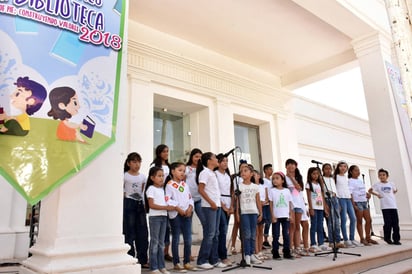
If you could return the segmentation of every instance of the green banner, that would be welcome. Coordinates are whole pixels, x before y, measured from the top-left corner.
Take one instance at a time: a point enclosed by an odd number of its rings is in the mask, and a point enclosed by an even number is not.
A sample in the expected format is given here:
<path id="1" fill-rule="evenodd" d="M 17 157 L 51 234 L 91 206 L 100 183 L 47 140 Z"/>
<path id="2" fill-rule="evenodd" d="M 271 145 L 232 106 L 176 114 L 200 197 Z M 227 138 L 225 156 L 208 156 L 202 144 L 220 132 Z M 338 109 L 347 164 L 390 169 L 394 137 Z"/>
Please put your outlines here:
<path id="1" fill-rule="evenodd" d="M 30 204 L 35 204 L 50 192 L 82 169 L 98 155 L 114 142 L 115 136 L 125 14 L 126 0 L 0 0 L 0 174 L 22 194 Z"/>

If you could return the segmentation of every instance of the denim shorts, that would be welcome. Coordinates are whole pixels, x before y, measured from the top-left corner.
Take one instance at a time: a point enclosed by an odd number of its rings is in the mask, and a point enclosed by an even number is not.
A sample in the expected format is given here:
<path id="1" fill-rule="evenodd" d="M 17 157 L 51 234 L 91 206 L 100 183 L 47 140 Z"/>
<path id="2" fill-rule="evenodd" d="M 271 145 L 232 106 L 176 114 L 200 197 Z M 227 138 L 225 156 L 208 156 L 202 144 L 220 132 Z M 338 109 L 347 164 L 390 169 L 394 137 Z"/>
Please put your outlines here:
<path id="1" fill-rule="evenodd" d="M 296 213 L 300 213 L 303 214 L 304 212 L 302 208 L 296 207 L 292 210 Z"/>
<path id="2" fill-rule="evenodd" d="M 363 210 L 367 210 L 369 209 L 368 207 L 368 203 L 366 202 L 355 202 L 356 206 L 357 206 L 358 210 L 363 211 Z"/>

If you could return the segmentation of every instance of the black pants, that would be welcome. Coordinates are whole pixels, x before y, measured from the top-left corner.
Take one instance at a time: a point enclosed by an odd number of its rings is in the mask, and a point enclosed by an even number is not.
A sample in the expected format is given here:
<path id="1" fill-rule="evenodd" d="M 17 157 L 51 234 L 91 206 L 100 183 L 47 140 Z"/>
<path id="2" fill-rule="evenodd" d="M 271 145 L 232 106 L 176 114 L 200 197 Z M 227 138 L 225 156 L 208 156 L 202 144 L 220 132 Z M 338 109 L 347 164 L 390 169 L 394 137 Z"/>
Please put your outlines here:
<path id="1" fill-rule="evenodd" d="M 399 219 L 397 209 L 382 209 L 383 216 L 384 222 L 383 230 L 384 232 L 384 240 L 386 241 L 390 241 L 391 239 L 391 233 L 393 230 L 393 233 L 392 238 L 395 243 L 400 241 L 399 224 Z"/>
<path id="2" fill-rule="evenodd" d="M 124 198 L 123 227 L 123 233 L 125 237 L 125 243 L 129 244 L 131 248 L 128 252 L 128 254 L 134 257 L 136 256 L 140 264 L 143 265 L 148 263 L 148 258 L 147 254 L 148 248 L 148 229 L 145 210 L 144 205 L 142 201 L 138 201 L 128 198 Z"/>

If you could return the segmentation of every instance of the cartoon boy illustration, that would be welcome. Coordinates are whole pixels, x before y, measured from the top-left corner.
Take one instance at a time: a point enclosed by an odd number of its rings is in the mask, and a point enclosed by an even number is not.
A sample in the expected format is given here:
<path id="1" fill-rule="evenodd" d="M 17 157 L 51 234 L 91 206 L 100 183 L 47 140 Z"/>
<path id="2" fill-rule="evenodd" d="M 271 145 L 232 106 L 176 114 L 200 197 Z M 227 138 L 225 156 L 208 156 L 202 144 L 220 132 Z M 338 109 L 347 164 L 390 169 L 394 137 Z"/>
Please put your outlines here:
<path id="1" fill-rule="evenodd" d="M 26 76 L 27 77 L 19 77 L 16 82 L 16 90 L 10 95 L 10 99 L 11 105 L 20 110 L 21 114 L 14 116 L 9 116 L 5 113 L 0 114 L 0 120 L 5 120 L 3 127 L 0 128 L 0 134 L 14 135 L 19 136 L 25 136 L 29 133 L 30 129 L 30 121 L 29 117 L 39 110 L 47 96 L 47 92 L 45 88 L 40 84 L 30 79 Z"/>
<path id="2" fill-rule="evenodd" d="M 58 126 L 56 134 L 58 139 L 66 141 L 78 141 L 83 143 L 85 142 L 82 138 L 78 129 L 87 130 L 87 126 L 83 124 L 78 124 L 70 122 L 69 119 L 73 116 L 77 114 L 80 107 L 77 95 L 74 89 L 67 87 L 59 87 L 52 89 L 49 95 L 51 110 L 46 114 L 56 120 L 57 119 L 61 120 Z"/>

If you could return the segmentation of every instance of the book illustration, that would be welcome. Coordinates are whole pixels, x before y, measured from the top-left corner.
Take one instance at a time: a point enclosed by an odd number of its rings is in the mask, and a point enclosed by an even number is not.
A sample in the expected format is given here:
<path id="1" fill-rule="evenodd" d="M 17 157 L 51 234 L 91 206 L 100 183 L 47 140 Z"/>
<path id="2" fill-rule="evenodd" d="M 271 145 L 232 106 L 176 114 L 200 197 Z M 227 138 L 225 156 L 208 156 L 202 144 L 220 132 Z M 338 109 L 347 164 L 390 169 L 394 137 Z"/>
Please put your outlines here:
<path id="1" fill-rule="evenodd" d="M 38 23 L 29 19 L 20 17 L 16 17 L 15 20 L 15 27 L 16 33 L 33 34 L 37 34 L 38 32 Z"/>
<path id="2" fill-rule="evenodd" d="M 51 51 L 51 55 L 63 60 L 75 66 L 77 65 L 85 50 L 85 44 L 78 41 L 79 40 L 77 35 L 73 33 L 66 31 L 62 31 L 55 43 Z"/>
<path id="3" fill-rule="evenodd" d="M 81 133 L 87 137 L 90 138 L 92 138 L 94 131 L 96 123 L 95 123 L 93 119 L 92 119 L 88 116 L 86 116 L 82 123 L 87 126 L 87 129 L 85 130 L 80 130 L 80 134 Z"/>

